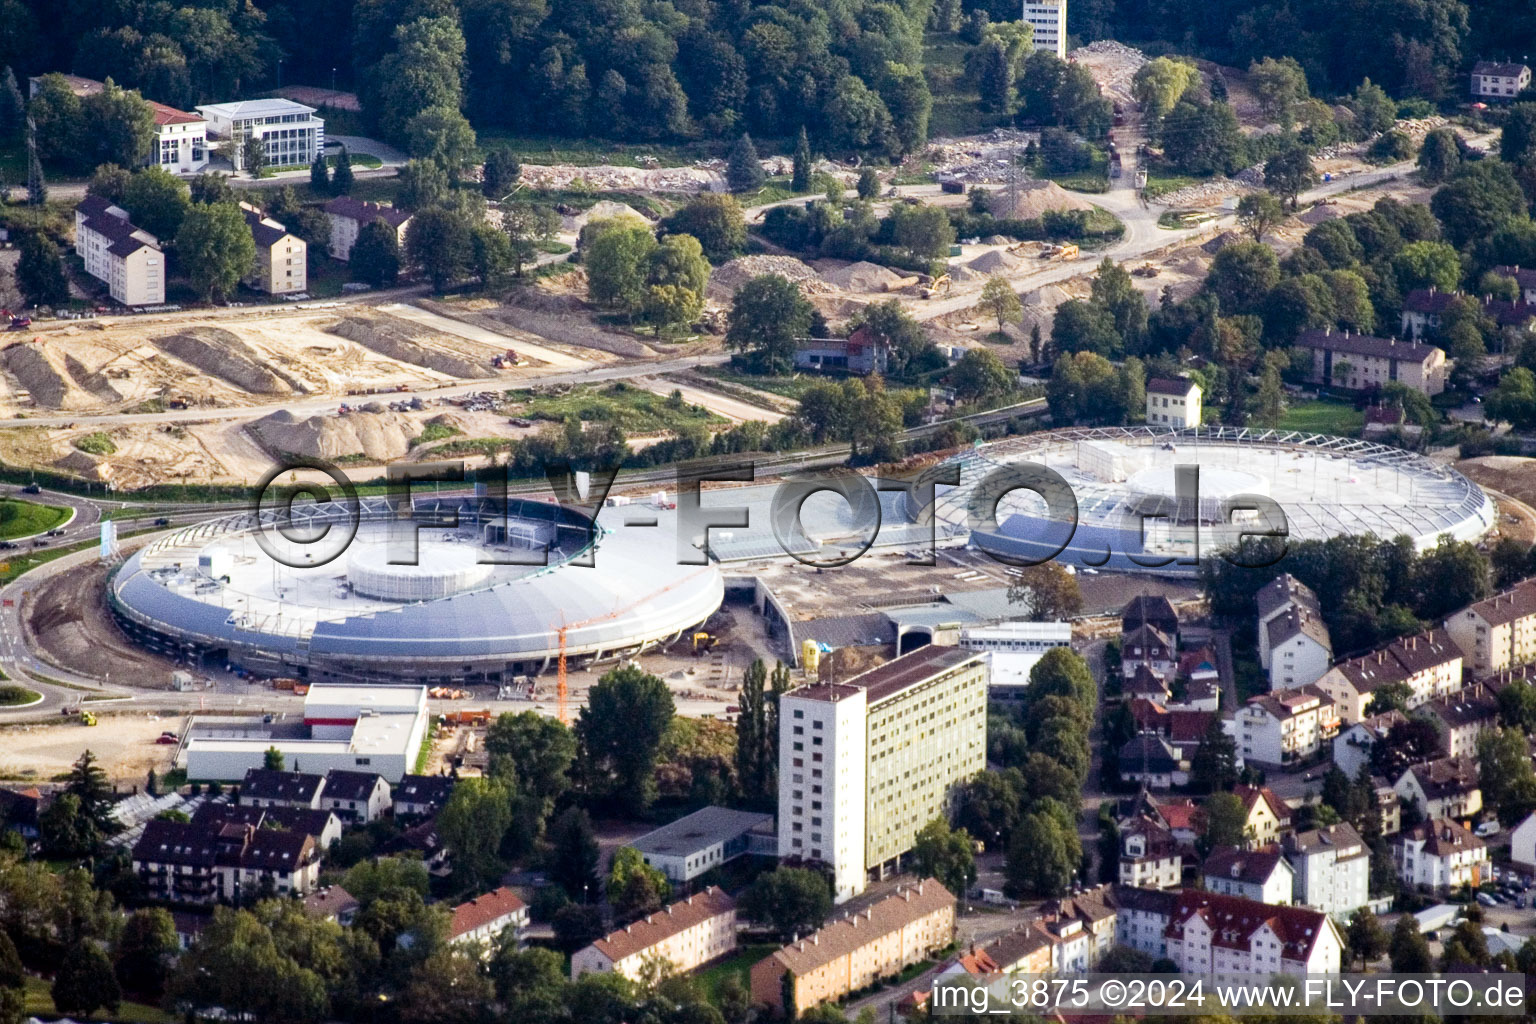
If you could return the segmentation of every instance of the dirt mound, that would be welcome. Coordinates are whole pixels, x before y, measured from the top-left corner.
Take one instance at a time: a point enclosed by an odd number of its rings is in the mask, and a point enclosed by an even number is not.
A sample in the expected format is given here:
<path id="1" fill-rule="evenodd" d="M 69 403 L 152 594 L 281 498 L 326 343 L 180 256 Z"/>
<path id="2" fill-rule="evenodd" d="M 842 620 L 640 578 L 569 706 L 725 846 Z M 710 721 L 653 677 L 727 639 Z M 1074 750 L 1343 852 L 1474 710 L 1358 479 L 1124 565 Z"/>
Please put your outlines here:
<path id="1" fill-rule="evenodd" d="M 356 342 L 373 351 L 399 361 L 407 362 L 456 377 L 473 379 L 491 376 L 490 367 L 451 351 L 452 339 L 445 339 L 442 347 L 431 343 L 441 336 L 424 327 L 394 318 L 372 317 L 354 315 L 326 328 L 327 332 Z"/>
<path id="2" fill-rule="evenodd" d="M 1302 223 L 1312 226 L 1345 216 L 1348 211 L 1342 209 L 1335 204 L 1328 203 L 1318 205 L 1302 213 L 1298 218 Z"/>
<path id="3" fill-rule="evenodd" d="M 993 251 L 982 254 L 965 265 L 973 272 L 989 276 L 1014 272 L 1026 265 L 1026 261 L 1002 251 Z"/>
<path id="4" fill-rule="evenodd" d="M 179 333 L 158 339 L 157 346 L 174 357 L 207 374 L 226 380 L 250 394 L 281 396 L 309 390 L 291 375 L 272 366 L 253 348 L 230 331 L 212 327 L 191 327 Z"/>
<path id="5" fill-rule="evenodd" d="M 98 456 L 77 449 L 54 461 L 53 466 L 67 473 L 93 480 L 105 480 L 111 476 L 111 468 L 106 458 Z"/>
<path id="6" fill-rule="evenodd" d="M 277 452 L 319 459 L 332 459 L 361 455 L 376 461 L 390 461 L 404 456 L 410 450 L 410 442 L 422 432 L 416 423 L 403 415 L 388 410 L 377 412 L 356 412 L 341 416 L 315 415 L 301 421 L 286 411 L 280 411 L 252 423 L 249 428 L 261 443 Z"/>
<path id="7" fill-rule="evenodd" d="M 77 383 L 69 372 L 64 360 L 42 343 L 24 343 L 10 345 L 0 355 L 0 362 L 30 394 L 35 405 L 53 409 L 74 410 L 90 408 L 98 404 L 97 400 Z"/>
<path id="8" fill-rule="evenodd" d="M 708 296 L 719 301 L 729 301 L 744 284 L 756 277 L 768 274 L 776 274 L 798 284 L 804 293 L 828 294 L 831 290 L 810 265 L 792 257 L 761 255 L 753 255 L 729 261 L 714 271 L 707 286 Z"/>
<path id="9" fill-rule="evenodd" d="M 1214 255 L 1229 245 L 1243 240 L 1242 236 L 1233 231 L 1223 231 L 1201 245 L 1201 250 Z"/>
<path id="10" fill-rule="evenodd" d="M 1093 210 L 1093 204 L 1087 200 L 1062 188 L 1053 181 L 1030 181 L 1021 183 L 1015 201 L 1010 205 L 1008 188 L 992 192 L 988 199 L 988 206 L 995 218 L 1027 220 L 1040 218 L 1047 211 Z"/>
<path id="11" fill-rule="evenodd" d="M 840 268 L 825 271 L 820 276 L 822 280 L 844 290 L 853 292 L 884 293 L 892 286 L 910 278 L 905 278 L 885 267 L 866 261 L 859 261 Z"/>
<path id="12" fill-rule="evenodd" d="M 66 352 L 63 357 L 65 369 L 75 382 L 101 400 L 110 403 L 121 402 L 125 397 L 105 375 L 91 370 L 72 353 Z"/>
<path id="13" fill-rule="evenodd" d="M 588 224 L 595 221 L 619 217 L 631 217 L 643 223 L 649 223 L 648 219 L 628 204 L 604 200 L 577 214 L 562 216 L 562 231 L 577 233 Z"/>
<path id="14" fill-rule="evenodd" d="M 1061 288 L 1053 285 L 1047 285 L 1025 296 L 1024 305 L 1054 308 L 1070 298 L 1069 294 Z"/>

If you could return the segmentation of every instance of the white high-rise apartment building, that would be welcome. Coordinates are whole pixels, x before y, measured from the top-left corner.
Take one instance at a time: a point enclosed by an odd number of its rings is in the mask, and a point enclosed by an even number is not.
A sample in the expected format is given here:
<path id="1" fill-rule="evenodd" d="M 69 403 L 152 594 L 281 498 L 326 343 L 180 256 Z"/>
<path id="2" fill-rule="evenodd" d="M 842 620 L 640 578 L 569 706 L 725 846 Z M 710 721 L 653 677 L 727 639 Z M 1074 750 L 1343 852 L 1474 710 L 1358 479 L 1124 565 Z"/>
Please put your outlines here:
<path id="1" fill-rule="evenodd" d="M 1067 25 L 1067 0 L 1023 0 L 1021 19 L 1032 27 L 1034 49 L 1050 52 L 1061 58 L 1066 57 Z"/>
<path id="2" fill-rule="evenodd" d="M 895 865 L 912 848 L 917 832 L 937 816 L 952 816 L 962 783 L 984 770 L 988 672 L 983 652 L 940 646 L 927 646 L 841 683 L 814 684 L 789 692 L 780 701 L 779 856 L 826 864 L 832 868 L 835 898 L 839 903 L 863 891 L 870 873 Z"/>

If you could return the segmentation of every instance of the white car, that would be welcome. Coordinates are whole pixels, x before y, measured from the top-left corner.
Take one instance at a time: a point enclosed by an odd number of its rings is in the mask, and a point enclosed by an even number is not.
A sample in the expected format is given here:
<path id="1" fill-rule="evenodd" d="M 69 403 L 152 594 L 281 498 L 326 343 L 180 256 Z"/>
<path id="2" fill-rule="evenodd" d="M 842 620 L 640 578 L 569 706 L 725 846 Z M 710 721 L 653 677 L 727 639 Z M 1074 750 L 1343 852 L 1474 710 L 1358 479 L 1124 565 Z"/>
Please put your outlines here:
<path id="1" fill-rule="evenodd" d="M 1475 835 L 1481 838 L 1487 838 L 1499 834 L 1501 830 L 1501 826 L 1499 822 L 1495 820 L 1490 820 L 1482 823 L 1477 826 L 1475 830 Z"/>

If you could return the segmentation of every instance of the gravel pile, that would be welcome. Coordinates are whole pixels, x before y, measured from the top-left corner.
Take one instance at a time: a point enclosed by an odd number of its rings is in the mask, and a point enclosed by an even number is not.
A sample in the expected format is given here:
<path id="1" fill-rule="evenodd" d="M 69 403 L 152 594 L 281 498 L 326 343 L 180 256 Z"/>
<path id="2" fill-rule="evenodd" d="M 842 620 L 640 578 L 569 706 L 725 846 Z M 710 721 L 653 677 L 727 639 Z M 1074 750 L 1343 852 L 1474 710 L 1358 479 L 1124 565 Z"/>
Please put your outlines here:
<path id="1" fill-rule="evenodd" d="M 1053 181 L 1033 180 L 1019 183 L 1014 196 L 1010 196 L 1011 189 L 1006 187 L 990 194 L 987 205 L 996 218 L 1027 220 L 1039 218 L 1048 211 L 1093 210 L 1093 204 L 1081 196 L 1063 189 Z"/>
<path id="2" fill-rule="evenodd" d="M 1104 93 L 1115 102 L 1127 107 L 1135 102 L 1131 91 L 1135 74 L 1148 61 L 1148 57 L 1140 50 L 1109 40 L 1100 40 L 1077 49 L 1069 55 L 1070 59 L 1088 68 Z"/>
<path id="3" fill-rule="evenodd" d="M 993 251 L 984 254 L 966 264 L 969 269 L 977 273 L 989 276 L 999 274 L 1005 274 L 1017 270 L 1025 265 L 1024 260 L 1002 251 Z"/>
<path id="4" fill-rule="evenodd" d="M 890 290 L 891 286 L 909 280 L 885 267 L 866 261 L 860 261 L 842 267 L 825 271 L 820 275 L 822 280 L 840 289 L 851 292 L 882 293 Z"/>
<path id="5" fill-rule="evenodd" d="M 793 257 L 766 255 L 752 255 L 727 262 L 712 273 L 707 288 L 708 295 L 719 301 L 729 301 L 740 288 L 753 278 L 767 274 L 776 274 L 798 284 L 804 293 L 829 294 L 832 290 L 809 265 Z"/>
<path id="6" fill-rule="evenodd" d="M 1160 204 L 1171 208 L 1193 207 L 1218 204 L 1228 196 L 1247 193 L 1252 190 L 1246 183 L 1237 180 L 1224 178 L 1216 178 L 1211 180 L 1188 186 L 1163 195 L 1155 201 Z"/>
<path id="7" fill-rule="evenodd" d="M 986 135 L 957 138 L 939 138 L 932 141 L 926 154 L 937 176 L 969 183 L 995 183 L 1005 181 L 1014 157 L 1021 154 L 1031 141 L 1039 143 L 1038 133 L 999 127 Z"/>
<path id="8" fill-rule="evenodd" d="M 523 164 L 520 180 L 534 188 L 555 189 L 569 188 L 573 183 L 582 182 L 600 191 L 647 191 L 692 193 L 707 190 L 724 190 L 726 186 L 721 169 L 698 165 L 686 167 L 650 168 L 604 165 L 582 166 L 563 164 L 545 165 Z"/>

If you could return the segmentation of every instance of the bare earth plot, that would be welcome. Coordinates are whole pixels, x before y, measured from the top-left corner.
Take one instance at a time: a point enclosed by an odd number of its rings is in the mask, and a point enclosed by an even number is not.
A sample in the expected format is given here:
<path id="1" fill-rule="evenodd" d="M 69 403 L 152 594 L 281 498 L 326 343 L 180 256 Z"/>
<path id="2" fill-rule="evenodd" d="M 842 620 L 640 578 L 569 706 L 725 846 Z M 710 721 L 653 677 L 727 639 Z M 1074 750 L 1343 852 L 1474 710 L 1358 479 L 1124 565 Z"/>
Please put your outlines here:
<path id="1" fill-rule="evenodd" d="M 514 339 L 508 333 L 494 332 L 483 327 L 449 318 L 412 305 L 392 304 L 378 308 L 383 312 L 420 324 L 438 332 L 477 342 L 499 350 L 515 346 L 516 351 L 526 358 L 533 358 L 554 367 L 565 369 L 580 369 L 592 365 L 592 360 L 580 359 L 548 347 L 538 345 L 528 340 L 531 336 L 527 335 Z"/>
<path id="2" fill-rule="evenodd" d="M 680 391 L 684 399 L 690 403 L 702 406 L 712 412 L 738 423 L 750 420 L 759 420 L 771 423 L 784 419 L 786 415 L 712 390 L 653 377 L 634 378 L 630 383 L 634 385 L 661 395 L 669 395 L 675 390 Z"/>
<path id="3" fill-rule="evenodd" d="M 174 716 L 154 716 L 142 711 L 122 714 L 104 713 L 105 704 L 93 708 L 101 723 L 95 728 L 73 723 L 7 726 L 0 730 L 0 776 L 44 782 L 66 771 L 89 748 L 113 782 L 142 785 L 151 767 L 163 776 L 177 747 L 154 743 L 162 731 L 179 731 L 185 719 Z"/>

